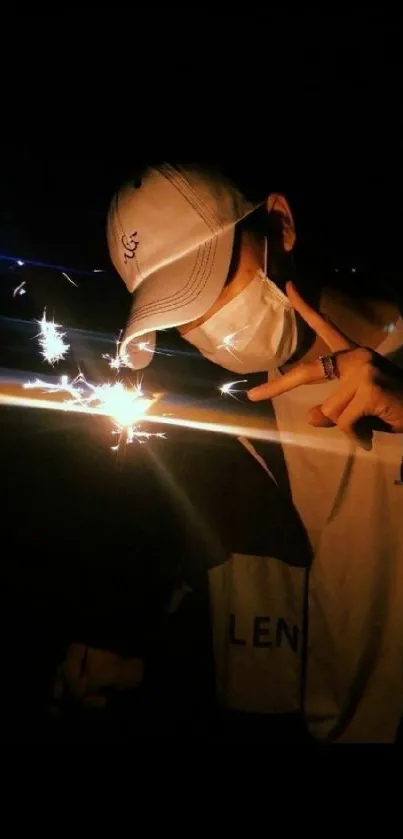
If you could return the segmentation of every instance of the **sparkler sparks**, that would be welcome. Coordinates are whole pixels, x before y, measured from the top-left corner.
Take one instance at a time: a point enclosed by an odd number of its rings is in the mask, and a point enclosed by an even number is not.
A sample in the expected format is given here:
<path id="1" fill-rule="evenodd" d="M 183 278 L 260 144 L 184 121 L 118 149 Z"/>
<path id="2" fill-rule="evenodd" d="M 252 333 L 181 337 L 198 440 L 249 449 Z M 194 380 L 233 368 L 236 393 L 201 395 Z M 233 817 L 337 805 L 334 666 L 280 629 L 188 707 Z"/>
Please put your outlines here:
<path id="1" fill-rule="evenodd" d="M 115 356 L 111 356 L 110 354 L 103 354 L 102 357 L 109 362 L 110 368 L 117 371 L 124 367 L 130 368 L 129 357 L 127 354 L 120 351 L 122 331 L 122 329 L 116 342 L 116 349 Z M 148 342 L 145 341 L 136 343 L 136 348 L 140 351 L 148 351 L 151 349 Z M 157 350 L 154 354 L 158 354 Z M 166 353 L 160 353 L 163 354 L 169 355 Z"/>
<path id="2" fill-rule="evenodd" d="M 22 281 L 13 291 L 13 295 L 14 299 L 17 295 L 21 296 L 25 294 L 26 293 L 25 284 L 26 286 L 26 281 Z"/>
<path id="3" fill-rule="evenodd" d="M 283 430 L 280 437 L 278 430 L 268 420 L 267 414 L 252 416 L 248 410 L 243 416 L 235 417 L 227 412 L 220 411 L 216 407 L 203 409 L 185 400 L 170 400 L 169 396 L 162 396 L 153 398 L 151 408 L 144 407 L 147 424 L 179 429 L 200 431 L 210 434 L 221 434 L 237 438 L 244 437 L 249 440 L 274 441 L 307 448 L 339 454 L 345 454 L 345 441 L 323 435 L 319 437 L 299 432 Z M 36 409 L 87 414 L 105 415 L 105 410 L 93 404 L 92 408 L 84 404 L 85 396 L 80 394 L 80 399 L 73 398 L 62 401 L 62 391 L 74 390 L 73 384 L 65 375 L 63 389 L 60 383 L 50 385 L 46 382 L 37 381 L 26 384 L 25 388 L 32 388 L 31 392 L 23 389 L 21 380 L 0 381 L 0 405 L 13 406 L 26 409 Z M 396 463 L 391 447 L 390 456 L 390 464 Z M 140 437 L 136 441 L 141 444 L 148 438 Z M 359 450 L 357 456 L 366 456 L 366 452 Z M 160 410 L 153 408 L 158 403 Z M 135 430 L 141 431 L 137 423 Z M 41 389 L 48 392 L 40 394 Z"/>
<path id="4" fill-rule="evenodd" d="M 127 387 L 120 379 L 113 384 L 106 382 L 96 385 L 89 382 L 81 371 L 72 379 L 63 374 L 58 381 L 47 382 L 38 378 L 23 384 L 24 389 L 39 390 L 52 396 L 52 400 L 36 395 L 26 398 L 10 393 L 2 393 L 0 387 L 0 404 L 12 404 L 92 414 L 110 418 L 113 423 L 112 434 L 117 437 L 117 444 L 110 447 L 115 451 L 119 450 L 122 442 L 131 443 L 135 440 L 139 445 L 143 445 L 152 437 L 165 439 L 165 432 L 146 432 L 141 426 L 146 414 L 148 422 L 222 433 L 239 436 L 241 426 L 227 422 L 227 416 L 200 417 L 198 408 L 195 416 L 183 417 L 171 411 L 156 414 L 152 411 L 148 412 L 161 396 L 145 397 L 141 384 Z M 63 358 L 70 348 L 64 341 L 65 333 L 61 332 L 62 326 L 46 320 L 46 308 L 40 323 L 41 331 L 39 337 L 42 356 L 51 364 Z M 125 360 L 121 353 L 121 332 L 116 342 L 116 352 L 115 357 L 104 353 L 103 358 L 108 359 L 111 369 L 118 370 L 125 365 Z M 220 388 L 221 393 L 236 399 L 236 394 L 243 391 L 236 386 L 247 382 L 247 379 L 226 382 Z M 237 332 L 224 338 L 225 344 L 229 348 Z M 139 349 L 150 349 L 146 340 L 137 344 Z M 251 437 L 261 434 L 261 430 L 251 429 Z M 268 434 L 265 427 L 264 435 Z"/>
<path id="5" fill-rule="evenodd" d="M 121 342 L 122 331 L 121 331 L 117 340 L 116 341 L 116 352 L 114 357 L 109 354 L 103 354 L 102 357 L 106 360 L 108 360 L 110 368 L 117 371 L 123 367 L 129 367 L 128 361 L 128 357 L 124 354 L 119 354 L 119 350 Z"/>
<path id="6" fill-rule="evenodd" d="M 98 386 L 91 385 L 82 379 L 90 390 L 90 394 L 85 401 L 89 406 L 97 402 L 102 408 L 104 413 L 112 417 L 121 429 L 131 428 L 134 424 L 144 413 L 144 409 L 149 406 L 150 400 L 144 399 L 144 395 L 140 387 L 136 387 L 130 390 L 126 388 L 123 382 L 119 381 L 113 384 L 105 383 Z"/>
<path id="7" fill-rule="evenodd" d="M 165 432 L 160 432 L 154 433 L 136 430 L 135 427 L 131 426 L 126 431 L 126 443 L 132 443 L 134 439 L 141 445 L 143 445 L 152 437 L 163 439 L 166 439 L 166 435 Z M 121 431 L 115 430 L 111 433 L 119 435 L 119 440 L 116 446 L 111 447 L 112 451 L 118 451 L 121 443 Z"/>
<path id="8" fill-rule="evenodd" d="M 77 288 L 79 287 L 77 283 L 71 279 L 71 278 L 67 273 L 63 271 L 62 274 L 63 277 L 67 279 L 69 283 L 70 283 Z"/>
<path id="9" fill-rule="evenodd" d="M 130 368 L 130 363 L 128 354 L 120 351 L 122 330 L 119 335 L 119 337 L 116 342 L 116 352 L 114 357 L 109 354 L 103 354 L 102 357 L 109 362 L 109 366 L 113 369 L 117 371 L 124 367 Z M 135 344 L 136 349 L 139 351 L 151 351 L 151 347 L 147 341 L 140 341 Z M 164 351 L 159 351 L 154 349 L 154 354 L 156 355 L 160 354 L 171 358 L 172 354 Z"/>
<path id="10" fill-rule="evenodd" d="M 143 442 L 151 437 L 165 437 L 163 432 L 156 433 L 146 432 L 139 429 L 138 424 L 144 417 L 147 411 L 155 402 L 156 398 L 146 398 L 140 386 L 128 388 L 120 380 L 113 384 L 105 383 L 98 385 L 94 385 L 87 381 L 84 375 L 80 372 L 71 382 L 67 376 L 61 376 L 60 381 L 56 383 L 48 383 L 39 379 L 23 384 L 24 389 L 41 389 L 52 393 L 65 392 L 69 394 L 71 398 L 63 403 L 67 406 L 80 406 L 85 412 L 109 416 L 114 421 L 115 429 L 111 432 L 118 437 L 118 444 L 111 449 L 118 450 L 123 440 L 127 443 L 132 443 L 134 439 Z"/>
<path id="11" fill-rule="evenodd" d="M 81 372 L 71 381 L 66 375 L 62 375 L 58 383 L 49 383 L 39 379 L 24 384 L 25 389 L 31 388 L 40 389 L 52 393 L 64 392 L 69 394 L 70 399 L 63 401 L 65 406 L 91 413 L 97 413 L 112 418 L 115 427 L 112 433 L 118 436 L 118 443 L 111 449 L 117 452 L 122 441 L 131 444 L 135 438 L 141 444 L 151 437 L 164 438 L 164 433 L 154 433 L 142 431 L 138 426 L 139 422 L 158 397 L 146 398 L 140 384 L 128 388 L 120 379 L 113 384 L 105 383 L 97 385 L 91 384 Z M 43 357 L 51 364 L 63 358 L 70 347 L 64 341 L 65 333 L 60 333 L 61 325 L 46 321 L 46 308 L 40 323 L 41 330 L 39 340 Z M 111 368 L 116 370 L 125 365 L 125 357 L 119 354 L 121 332 L 116 342 L 116 353 L 114 357 L 104 353 L 102 357 L 108 360 Z"/>
<path id="12" fill-rule="evenodd" d="M 219 389 L 222 395 L 228 395 L 236 399 L 235 393 L 240 393 L 244 391 L 243 389 L 236 388 L 236 385 L 243 383 L 247 383 L 248 379 L 239 380 L 233 381 L 228 382 L 219 387 Z"/>
<path id="13" fill-rule="evenodd" d="M 40 328 L 40 332 L 38 338 L 41 349 L 41 354 L 44 360 L 52 365 L 64 359 L 71 346 L 64 341 L 66 333 L 60 332 L 61 326 L 52 321 L 47 321 L 46 316 L 46 310 L 45 308 L 41 321 L 38 321 Z"/>
<path id="14" fill-rule="evenodd" d="M 172 357 L 172 353 L 170 353 L 164 350 L 158 350 L 154 348 L 154 350 L 151 349 L 149 342 L 145 341 L 140 341 L 135 344 L 136 349 L 140 351 L 144 351 L 153 352 L 154 355 L 163 355 L 167 357 Z M 164 331 L 163 329 L 159 331 Z"/>

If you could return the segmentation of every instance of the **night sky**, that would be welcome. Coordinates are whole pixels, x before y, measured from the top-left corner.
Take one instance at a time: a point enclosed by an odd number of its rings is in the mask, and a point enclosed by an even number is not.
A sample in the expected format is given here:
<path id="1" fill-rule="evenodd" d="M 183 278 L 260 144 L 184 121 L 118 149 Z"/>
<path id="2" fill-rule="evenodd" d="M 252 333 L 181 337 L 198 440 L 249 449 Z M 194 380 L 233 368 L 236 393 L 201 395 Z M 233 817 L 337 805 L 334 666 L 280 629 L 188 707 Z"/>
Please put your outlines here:
<path id="1" fill-rule="evenodd" d="M 248 11 L 215 15 L 202 5 L 161 11 L 92 10 L 10 15 L 2 26 L 0 57 L 1 82 L 0 179 L 0 292 L 3 370 L 44 372 L 35 347 L 33 319 L 41 316 L 45 304 L 67 327 L 94 331 L 95 337 L 83 337 L 67 372 L 85 358 L 86 370 L 98 372 L 99 340 L 113 340 L 123 325 L 130 299 L 109 263 L 105 239 L 105 213 L 114 190 L 145 163 L 165 160 L 217 163 L 252 195 L 262 196 L 272 190 L 285 191 L 294 209 L 299 239 L 295 258 L 301 275 L 357 284 L 391 282 L 402 289 L 401 233 L 402 159 L 402 18 L 366 10 L 341 14 L 332 3 L 327 13 L 266 14 Z M 8 592 L 5 625 L 14 641 L 9 655 L 15 679 L 27 634 L 40 646 L 62 602 L 65 615 L 86 613 L 95 559 L 87 549 L 99 518 L 115 522 L 111 531 L 104 525 L 96 543 L 124 558 L 134 547 L 128 535 L 135 497 L 125 490 L 130 472 L 132 484 L 140 472 L 133 462 L 117 464 L 110 459 L 107 436 L 90 418 L 78 419 L 1 408 L 2 468 L 8 535 L 16 547 L 7 553 L 1 571 Z M 90 272 L 97 267 L 105 273 L 78 276 L 79 290 L 67 283 L 56 270 L 19 268 L 1 259 L 5 255 L 46 262 Z M 56 656 L 74 623 L 69 616 L 47 657 Z M 58 553 L 57 546 L 66 537 L 71 546 L 79 545 L 70 566 Z M 192 385 L 207 391 L 211 384 L 200 363 Z M 105 549 L 99 586 L 107 589 L 111 579 Z M 119 597 L 123 597 L 122 559 L 113 573 Z M 27 280 L 27 295 L 12 298 L 18 276 Z M 46 534 L 57 540 L 53 549 L 40 554 Z M 189 367 L 185 364 L 184 382 L 189 386 Z M 177 338 L 166 337 L 167 344 L 177 346 Z"/>
<path id="2" fill-rule="evenodd" d="M 168 12 L 80 11 L 50 15 L 19 15 L 3 29 L 1 58 L 3 85 L 0 176 L 1 192 L 1 245 L 81 267 L 107 264 L 103 231 L 106 209 L 113 190 L 143 162 L 166 159 L 215 161 L 257 189 L 284 189 L 292 198 L 301 233 L 328 248 L 330 260 L 339 261 L 342 255 L 364 259 L 370 241 L 385 251 L 397 244 L 383 239 L 386 231 L 398 234 L 399 197 L 401 190 L 401 120 L 402 52 L 400 18 L 369 11 L 351 14 L 308 12 L 293 15 L 245 13 L 216 16 L 196 11 L 194 20 L 175 7 Z"/>
<path id="3" fill-rule="evenodd" d="M 128 300 L 109 263 L 105 239 L 105 218 L 110 199 L 117 186 L 145 163 L 165 159 L 217 163 L 254 197 L 276 190 L 286 192 L 294 211 L 298 232 L 297 265 L 300 274 L 365 287 L 370 279 L 380 286 L 387 275 L 400 276 L 400 250 L 402 174 L 402 44 L 400 18 L 369 11 L 341 14 L 336 12 L 207 14 L 196 11 L 194 19 L 175 8 L 162 12 L 91 11 L 11 16 L 3 34 L 0 62 L 3 80 L 0 143 L 0 253 L 83 269 L 104 268 L 108 273 L 81 283 L 81 294 L 74 297 L 64 283 L 31 281 L 31 297 L 24 299 L 24 317 L 30 319 L 44 303 L 55 308 L 65 324 L 115 333 L 124 323 Z M 2 287 L 2 313 L 14 314 L 8 283 Z"/>

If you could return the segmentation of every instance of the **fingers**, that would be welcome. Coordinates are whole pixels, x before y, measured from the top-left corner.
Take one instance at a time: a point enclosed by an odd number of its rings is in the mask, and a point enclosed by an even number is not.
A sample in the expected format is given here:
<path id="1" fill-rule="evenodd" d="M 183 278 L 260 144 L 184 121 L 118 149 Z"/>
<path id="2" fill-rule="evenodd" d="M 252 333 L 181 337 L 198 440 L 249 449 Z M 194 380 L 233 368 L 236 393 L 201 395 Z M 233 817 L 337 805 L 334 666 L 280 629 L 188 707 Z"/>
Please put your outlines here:
<path id="1" fill-rule="evenodd" d="M 253 388 L 247 392 L 248 398 L 252 401 L 256 402 L 270 399 L 290 391 L 302 385 L 310 384 L 324 381 L 323 367 L 319 358 L 311 362 L 298 364 L 291 370 L 280 377 L 257 387 Z"/>
<path id="2" fill-rule="evenodd" d="M 333 421 L 323 413 L 322 406 L 316 406 L 308 412 L 308 420 L 311 425 L 318 428 L 333 428 L 337 426 L 359 446 L 367 450 L 371 450 L 372 446 L 372 430 L 369 419 L 362 416 L 362 408 L 354 406 L 349 411 L 346 407 L 346 411 L 341 413 L 337 420 Z"/>
<path id="3" fill-rule="evenodd" d="M 101 709 L 105 707 L 108 701 L 108 696 L 110 691 L 121 693 L 135 690 L 143 682 L 144 666 L 143 659 L 133 658 L 128 659 L 114 652 L 75 643 L 68 648 L 65 661 L 58 667 L 53 688 L 52 704 L 49 710 L 53 713 L 58 713 L 66 699 L 67 704 L 73 699 L 84 707 Z"/>
<path id="4" fill-rule="evenodd" d="M 315 406 L 309 410 L 307 415 L 308 421 L 312 426 L 317 427 L 325 427 L 327 428 L 334 427 L 335 423 L 325 415 L 322 411 L 322 405 L 317 405 L 319 406 Z"/>
<path id="5" fill-rule="evenodd" d="M 361 398 L 357 394 L 352 400 L 346 408 L 340 415 L 337 422 L 338 427 L 356 443 L 366 450 L 372 450 L 372 438 L 373 434 L 369 424 L 365 424 L 366 415 Z M 360 429 L 356 426 L 360 422 Z"/>
<path id="6" fill-rule="evenodd" d="M 344 335 L 331 321 L 326 319 L 319 313 L 312 308 L 300 295 L 293 283 L 289 282 L 286 286 L 287 295 L 293 308 L 297 311 L 304 320 L 328 346 L 333 352 L 355 348 L 356 344 Z"/>
<path id="7" fill-rule="evenodd" d="M 320 427 L 330 427 L 336 424 L 340 416 L 354 397 L 357 387 L 355 382 L 346 381 L 340 383 L 339 387 L 335 390 L 329 398 L 324 401 L 322 405 L 316 406 L 311 409 L 308 414 L 308 420 L 313 426 Z"/>
<path id="8" fill-rule="evenodd" d="M 370 450 L 372 446 L 372 429 L 367 420 L 365 408 L 362 397 L 357 392 L 357 386 L 355 381 L 347 381 L 339 386 L 335 392 L 322 404 L 311 409 L 308 413 L 308 421 L 315 427 L 332 427 L 336 426 L 362 448 Z"/>
<path id="9" fill-rule="evenodd" d="M 248 391 L 247 395 L 251 401 L 260 401 L 273 398 L 302 385 L 310 384 L 325 383 L 324 371 L 321 360 L 318 358 L 309 362 L 302 362 L 296 365 L 289 371 L 282 376 Z M 345 378 L 354 373 L 362 364 L 367 362 L 371 351 L 361 348 L 338 351 L 333 356 L 337 378 Z"/>

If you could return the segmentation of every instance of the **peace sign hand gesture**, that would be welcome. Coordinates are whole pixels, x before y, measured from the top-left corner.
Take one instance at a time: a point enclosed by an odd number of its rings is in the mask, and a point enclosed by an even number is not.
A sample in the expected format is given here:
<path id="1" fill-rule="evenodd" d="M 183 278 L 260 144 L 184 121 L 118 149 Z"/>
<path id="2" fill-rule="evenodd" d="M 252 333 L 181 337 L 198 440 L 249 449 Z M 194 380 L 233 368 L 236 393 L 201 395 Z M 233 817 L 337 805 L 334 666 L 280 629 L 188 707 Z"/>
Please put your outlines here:
<path id="1" fill-rule="evenodd" d="M 330 349 L 331 354 L 308 362 L 301 362 L 280 378 L 249 390 L 248 397 L 253 401 L 271 399 L 305 384 L 321 383 L 325 380 L 339 378 L 340 385 L 323 404 L 310 409 L 308 417 L 311 425 L 318 427 L 330 427 L 336 425 L 362 447 L 371 450 L 373 431 L 403 432 L 403 370 L 374 351 L 356 344 L 341 333 L 331 321 L 327 320 L 304 301 L 292 283 L 288 283 L 286 288 L 288 297 L 293 307 Z"/>

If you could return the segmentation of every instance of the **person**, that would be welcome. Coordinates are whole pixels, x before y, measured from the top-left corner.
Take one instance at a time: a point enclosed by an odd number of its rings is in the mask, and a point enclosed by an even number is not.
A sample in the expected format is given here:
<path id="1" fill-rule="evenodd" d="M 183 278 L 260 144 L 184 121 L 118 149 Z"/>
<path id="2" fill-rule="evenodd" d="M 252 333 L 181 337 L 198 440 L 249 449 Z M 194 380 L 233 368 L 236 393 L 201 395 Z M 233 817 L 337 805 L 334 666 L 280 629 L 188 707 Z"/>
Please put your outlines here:
<path id="1" fill-rule="evenodd" d="M 280 493 L 255 449 L 229 436 L 171 427 L 166 440 L 151 437 L 127 462 L 120 478 L 118 521 L 110 508 L 97 559 L 102 555 L 102 565 L 89 576 L 86 588 L 86 621 L 72 624 L 69 644 L 57 669 L 50 707 L 58 731 L 87 736 L 88 725 L 92 736 L 143 737 L 167 736 L 186 740 L 199 736 L 221 742 L 310 742 L 299 709 L 299 676 L 303 652 L 302 633 L 306 571 L 310 555 L 303 528 L 290 502 L 286 485 Z M 198 369 L 196 354 L 194 376 L 204 380 L 206 394 L 213 381 L 209 363 L 203 361 Z M 192 389 L 177 358 L 174 366 L 179 392 L 190 394 Z M 270 580 L 270 593 L 259 602 L 259 578 Z M 218 673 L 213 672 L 211 628 L 214 633 Z M 273 467 L 281 485 L 284 466 L 279 457 Z M 269 515 L 273 521 L 270 529 L 259 526 Z M 155 368 L 160 363 L 159 379 L 166 368 L 157 356 Z M 88 716 L 96 714 L 95 729 Z M 130 544 L 133 557 L 126 556 Z"/>
<path id="2" fill-rule="evenodd" d="M 367 347 L 360 347 L 341 333 L 330 321 L 326 320 L 306 303 L 291 282 L 287 284 L 288 297 L 294 308 L 314 330 L 320 342 L 331 351 L 331 355 L 323 356 L 319 354 L 314 360 L 301 362 L 275 382 L 269 382 L 248 392 L 252 401 L 273 398 L 305 384 L 323 382 L 324 377 L 330 379 L 339 378 L 342 384 L 322 405 L 314 406 L 309 411 L 309 422 L 319 427 L 332 427 L 336 425 L 359 445 L 371 450 L 373 430 L 368 422 L 364 425 L 361 421 L 369 418 L 376 419 L 383 423 L 382 430 L 397 433 L 403 433 L 403 373 L 400 367 Z"/>
<path id="3" fill-rule="evenodd" d="M 291 208 L 283 195 L 272 194 L 263 202 L 250 202 L 230 181 L 203 168 L 165 165 L 148 169 L 141 178 L 123 187 L 113 200 L 108 219 L 108 244 L 112 261 L 134 299 L 120 349 L 123 360 L 136 370 L 146 367 L 153 357 L 157 331 L 176 326 L 183 338 L 211 362 L 242 377 L 268 373 L 269 381 L 249 390 L 250 402 L 272 398 L 291 489 L 293 506 L 307 531 L 314 561 L 277 562 L 266 552 L 233 552 L 230 561 L 216 567 L 210 585 L 218 692 L 225 707 L 256 712 L 303 708 L 310 732 L 319 740 L 390 742 L 395 738 L 403 708 L 403 572 L 399 560 L 403 547 L 403 537 L 399 522 L 401 499 L 403 323 L 396 302 L 374 299 L 358 307 L 351 295 L 323 288 L 318 302 L 322 317 L 299 297 L 293 286 L 286 286 L 296 234 Z M 300 655 L 296 668 L 284 656 L 275 671 L 273 651 L 283 622 Z M 268 474 L 283 501 L 281 482 L 250 440 L 241 440 L 245 448 Z M 388 433 L 367 426 L 357 431 L 357 420 L 377 416 Z M 277 607 L 293 602 L 294 619 L 284 621 Z M 260 517 L 259 528 L 269 532 L 275 526 L 276 516 Z M 283 552 L 289 535 L 285 527 L 280 533 Z M 304 543 L 301 529 L 292 549 Z M 296 643 L 299 631 L 305 642 Z"/>

